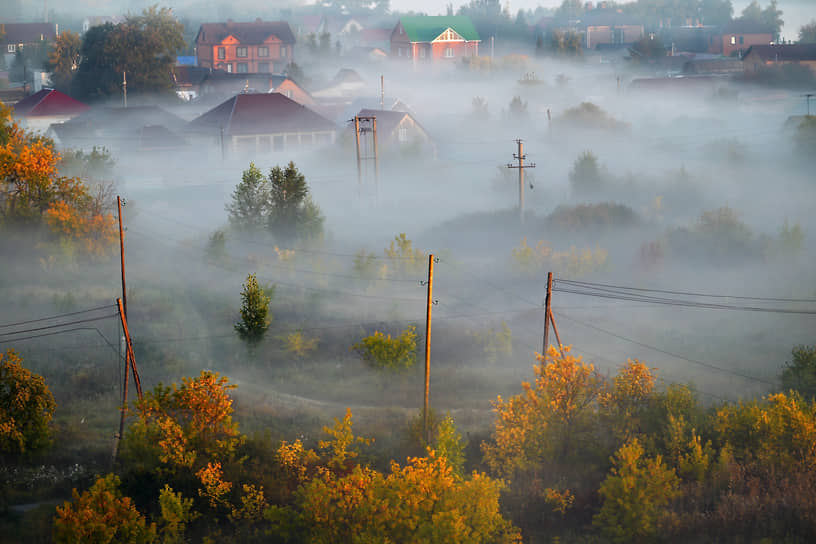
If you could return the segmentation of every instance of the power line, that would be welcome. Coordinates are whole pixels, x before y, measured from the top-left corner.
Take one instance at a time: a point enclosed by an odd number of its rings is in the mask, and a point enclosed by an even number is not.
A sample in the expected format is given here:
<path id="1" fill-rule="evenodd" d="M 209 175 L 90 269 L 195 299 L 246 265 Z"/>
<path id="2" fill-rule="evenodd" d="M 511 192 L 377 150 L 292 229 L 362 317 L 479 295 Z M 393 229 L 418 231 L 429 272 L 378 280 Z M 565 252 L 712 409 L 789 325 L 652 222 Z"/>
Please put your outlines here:
<path id="1" fill-rule="evenodd" d="M 25 333 L 51 329 L 78 324 L 97 321 L 117 316 L 117 314 L 111 314 L 111 315 L 72 321 L 58 324 L 35 328 L 22 330 L 0 334 L 0 336 L 8 336 Z"/>
<path id="2" fill-rule="evenodd" d="M 116 349 L 99 330 L 97 327 L 76 327 L 69 329 L 61 330 L 18 338 L 5 340 L 0 340 L 0 344 L 15 342 L 44 337 L 57 335 L 76 331 L 87 330 L 96 331 L 106 342 L 107 346 L 118 353 Z M 93 347 L 106 347 L 101 345 Z M 110 317 L 117 317 L 115 316 L 107 316 Z M 119 355 L 120 359 L 121 355 Z"/>
<path id="3" fill-rule="evenodd" d="M 0 328 L 5 328 L 44 321 L 77 315 L 114 307 L 114 305 L 106 305 L 84 310 L 61 314 L 40 318 L 12 323 L 8 323 L 0 325 Z"/>
<path id="4" fill-rule="evenodd" d="M 555 283 L 562 283 L 585 287 L 599 287 L 629 291 L 651 292 L 686 296 L 716 298 L 722 298 L 757 301 L 807 303 L 816 303 L 816 299 L 808 298 L 787 298 L 765 297 L 757 297 L 703 293 L 644 288 L 638 287 L 623 286 L 566 279 L 558 278 Z"/>
<path id="5" fill-rule="evenodd" d="M 613 332 L 579 320 L 560 312 L 559 315 L 567 320 L 583 326 L 636 345 L 673 357 L 713 370 L 740 377 L 744 379 L 760 383 L 771 386 L 777 386 L 775 382 L 724 368 L 710 363 L 693 359 L 653 346 L 638 341 L 618 334 Z"/>

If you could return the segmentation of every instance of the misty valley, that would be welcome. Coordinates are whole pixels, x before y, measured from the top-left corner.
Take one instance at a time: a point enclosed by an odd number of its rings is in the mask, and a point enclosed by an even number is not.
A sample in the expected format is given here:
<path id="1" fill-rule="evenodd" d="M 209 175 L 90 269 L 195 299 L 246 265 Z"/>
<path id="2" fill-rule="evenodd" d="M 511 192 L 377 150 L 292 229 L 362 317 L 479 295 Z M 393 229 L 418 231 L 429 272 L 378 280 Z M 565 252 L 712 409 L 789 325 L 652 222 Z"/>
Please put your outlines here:
<path id="1" fill-rule="evenodd" d="M 816 540 L 816 179 L 816 9 L 795 0 L 744 3 L 716 0 L 557 3 L 514 11 L 493 0 L 446 6 L 427 16 L 386 2 L 220 6 L 201 3 L 109 6 L 123 15 L 101 17 L 98 6 L 36 8 L 13 1 L 0 18 L 0 542 L 427 542 L 803 542 Z"/>

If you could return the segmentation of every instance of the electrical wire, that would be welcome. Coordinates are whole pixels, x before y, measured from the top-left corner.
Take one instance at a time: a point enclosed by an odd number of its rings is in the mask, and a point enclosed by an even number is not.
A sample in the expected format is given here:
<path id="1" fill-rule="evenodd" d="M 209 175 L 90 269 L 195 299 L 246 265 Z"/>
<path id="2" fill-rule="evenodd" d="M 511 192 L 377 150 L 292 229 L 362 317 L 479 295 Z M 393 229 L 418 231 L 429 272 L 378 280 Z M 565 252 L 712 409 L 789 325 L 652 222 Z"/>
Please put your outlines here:
<path id="1" fill-rule="evenodd" d="M 5 328 L 44 321 L 77 315 L 114 307 L 117 305 L 110 305 L 101 306 L 89 309 L 50 316 L 46 317 L 11 323 L 1 324 L 0 328 Z"/>
<path id="2" fill-rule="evenodd" d="M 119 314 L 112 314 L 104 316 L 73 321 L 35 328 L 27 329 L 6 333 L 0 334 L 0 337 L 5 337 L 30 332 L 34 332 L 78 324 L 98 321 L 116 316 Z"/>
<path id="3" fill-rule="evenodd" d="M 756 297 L 702 293 L 645 288 L 598 283 L 559 278 L 554 280 L 554 283 L 563 283 L 576 286 L 597 287 L 629 291 L 651 292 L 658 293 L 697 297 L 722 298 L 758 301 L 781 302 L 808 303 L 816 303 L 816 299 L 808 298 L 787 298 L 765 297 Z"/>
<path id="4" fill-rule="evenodd" d="M 22 341 L 37 338 L 57 335 L 72 332 L 85 330 L 96 331 L 105 341 L 108 347 L 115 351 L 116 349 L 99 330 L 97 327 L 76 327 L 74 328 L 28 336 L 26 337 L 17 338 L 4 340 L 0 340 L 0 344 Z M 116 316 L 107 316 L 111 318 Z"/>
<path id="5" fill-rule="evenodd" d="M 751 381 L 771 386 L 777 386 L 776 382 L 757 377 L 731 370 L 709 363 L 690 358 L 653 346 L 635 340 L 571 317 L 560 311 L 558 316 L 577 324 L 622 340 L 669 356 L 689 362 L 693 364 L 723 373 L 736 376 Z"/>

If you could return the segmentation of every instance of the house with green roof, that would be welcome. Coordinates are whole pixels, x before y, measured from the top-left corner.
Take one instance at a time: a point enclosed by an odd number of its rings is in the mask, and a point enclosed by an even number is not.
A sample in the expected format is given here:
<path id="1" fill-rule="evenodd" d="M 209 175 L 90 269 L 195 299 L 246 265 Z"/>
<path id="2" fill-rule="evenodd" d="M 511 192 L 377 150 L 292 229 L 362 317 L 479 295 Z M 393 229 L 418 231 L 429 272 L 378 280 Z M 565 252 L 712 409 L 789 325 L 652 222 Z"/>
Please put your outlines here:
<path id="1" fill-rule="evenodd" d="M 478 56 L 478 47 L 481 40 L 470 18 L 466 16 L 412 16 L 414 17 L 401 17 L 391 34 L 391 57 L 411 60 L 415 63 L 424 61 L 434 63 L 458 61 L 459 58 Z"/>

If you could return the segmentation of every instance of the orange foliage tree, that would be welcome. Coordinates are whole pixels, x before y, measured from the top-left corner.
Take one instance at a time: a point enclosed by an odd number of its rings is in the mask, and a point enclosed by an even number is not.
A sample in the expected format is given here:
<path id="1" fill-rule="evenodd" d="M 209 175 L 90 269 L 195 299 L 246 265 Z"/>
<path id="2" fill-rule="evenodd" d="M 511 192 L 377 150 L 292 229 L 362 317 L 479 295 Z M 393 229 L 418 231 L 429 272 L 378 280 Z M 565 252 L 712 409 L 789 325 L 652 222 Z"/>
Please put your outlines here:
<path id="1" fill-rule="evenodd" d="M 115 244 L 117 233 L 113 216 L 104 210 L 99 201 L 79 179 L 60 176 L 57 167 L 60 157 L 49 139 L 29 133 L 22 129 L 12 120 L 10 108 L 0 103 L 0 224 L 19 225 L 37 225 L 44 224 L 55 238 L 75 244 L 86 253 L 98 256 L 105 255 Z"/>
<path id="2" fill-rule="evenodd" d="M 4 354 L 0 352 L 0 453 L 24 454 L 49 444 L 49 431 L 48 424 L 51 419 L 56 406 L 54 399 L 42 376 L 33 373 L 22 366 L 22 360 L 12 349 Z"/>
<path id="3" fill-rule="evenodd" d="M 141 544 L 154 542 L 156 538 L 156 524 L 147 524 L 146 519 L 138 511 L 129 497 L 124 497 L 119 489 L 120 482 L 117 476 L 110 474 L 103 478 L 99 478 L 90 489 L 80 494 L 74 489 L 72 493 L 74 502 L 65 502 L 62 507 L 58 507 L 54 525 L 54 541 L 58 544 L 93 543 L 97 544 L 116 543 Z"/>

